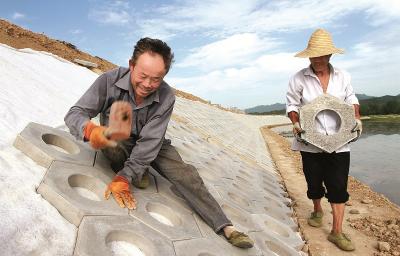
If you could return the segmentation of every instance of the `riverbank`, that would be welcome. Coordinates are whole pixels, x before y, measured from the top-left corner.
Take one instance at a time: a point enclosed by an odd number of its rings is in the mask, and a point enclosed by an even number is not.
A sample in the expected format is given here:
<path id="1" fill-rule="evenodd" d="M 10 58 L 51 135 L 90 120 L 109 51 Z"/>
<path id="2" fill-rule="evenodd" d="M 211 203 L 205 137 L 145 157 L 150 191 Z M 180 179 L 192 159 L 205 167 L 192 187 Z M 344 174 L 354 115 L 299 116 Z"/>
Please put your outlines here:
<path id="1" fill-rule="evenodd" d="M 307 198 L 306 193 L 306 183 L 302 171 L 300 153 L 291 151 L 289 142 L 283 137 L 266 127 L 261 128 L 265 142 L 280 173 L 285 183 L 288 193 L 294 202 L 293 208 L 302 234 L 307 243 L 303 249 L 311 255 L 400 255 L 400 207 L 389 201 L 386 197 L 371 190 L 370 188 L 351 176 L 349 178 L 348 190 L 351 197 L 346 207 L 343 225 L 344 232 L 350 235 L 356 246 L 355 252 L 343 252 L 327 240 L 326 238 L 330 231 L 332 218 L 330 206 L 327 200 L 323 200 L 323 208 L 325 212 L 323 227 L 319 228 L 310 227 L 307 223 L 307 219 L 313 208 L 312 201 Z M 382 242 L 380 251 L 378 247 L 378 242 Z"/>

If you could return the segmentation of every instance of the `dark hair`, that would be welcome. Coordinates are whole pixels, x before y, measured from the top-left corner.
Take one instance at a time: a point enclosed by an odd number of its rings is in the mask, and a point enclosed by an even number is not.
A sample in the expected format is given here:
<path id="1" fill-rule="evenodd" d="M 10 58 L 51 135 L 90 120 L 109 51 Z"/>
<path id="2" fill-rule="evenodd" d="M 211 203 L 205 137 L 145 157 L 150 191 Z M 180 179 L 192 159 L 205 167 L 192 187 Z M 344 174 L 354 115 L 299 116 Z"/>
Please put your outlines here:
<path id="1" fill-rule="evenodd" d="M 166 73 L 168 73 L 174 58 L 174 55 L 169 46 L 164 42 L 162 40 L 149 38 L 150 37 L 144 37 L 146 38 L 141 38 L 136 44 L 134 48 L 133 54 L 131 58 L 131 61 L 135 64 L 140 55 L 141 55 L 146 52 L 155 53 L 161 55 L 164 61 Z"/>

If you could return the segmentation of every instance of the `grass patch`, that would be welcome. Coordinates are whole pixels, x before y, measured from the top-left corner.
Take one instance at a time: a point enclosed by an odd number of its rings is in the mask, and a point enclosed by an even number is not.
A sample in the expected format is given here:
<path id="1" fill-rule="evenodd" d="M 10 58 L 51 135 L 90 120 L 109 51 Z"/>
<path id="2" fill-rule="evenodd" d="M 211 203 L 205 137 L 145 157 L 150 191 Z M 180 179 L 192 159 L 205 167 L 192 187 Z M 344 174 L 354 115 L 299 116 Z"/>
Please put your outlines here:
<path id="1" fill-rule="evenodd" d="M 366 117 L 368 118 L 363 119 L 363 122 L 379 122 L 396 123 L 400 123 L 400 115 L 390 114 L 392 115 L 373 115 Z"/>

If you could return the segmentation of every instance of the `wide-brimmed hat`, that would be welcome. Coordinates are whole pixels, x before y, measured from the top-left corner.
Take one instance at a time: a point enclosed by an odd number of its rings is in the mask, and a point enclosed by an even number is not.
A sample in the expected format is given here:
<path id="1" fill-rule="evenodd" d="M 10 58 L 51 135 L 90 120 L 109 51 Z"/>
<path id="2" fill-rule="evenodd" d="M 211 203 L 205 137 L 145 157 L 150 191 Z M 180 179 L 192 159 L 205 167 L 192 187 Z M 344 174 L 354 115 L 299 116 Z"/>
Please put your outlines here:
<path id="1" fill-rule="evenodd" d="M 306 49 L 296 54 L 295 57 L 310 58 L 316 57 L 333 54 L 337 53 L 342 54 L 344 53 L 344 49 L 336 48 L 334 44 L 331 36 L 329 32 L 323 29 L 316 29 L 318 30 L 314 31 L 309 40 L 308 45 Z"/>

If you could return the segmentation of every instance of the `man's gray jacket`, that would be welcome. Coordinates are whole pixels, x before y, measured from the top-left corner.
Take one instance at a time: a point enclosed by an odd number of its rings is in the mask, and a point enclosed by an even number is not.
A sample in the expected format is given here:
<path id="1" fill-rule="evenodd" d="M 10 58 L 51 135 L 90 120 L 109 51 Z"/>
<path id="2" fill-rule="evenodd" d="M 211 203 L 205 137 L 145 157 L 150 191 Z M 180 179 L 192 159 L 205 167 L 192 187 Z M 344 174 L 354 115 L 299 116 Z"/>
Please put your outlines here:
<path id="1" fill-rule="evenodd" d="M 175 100 L 174 90 L 167 84 L 163 81 L 159 88 L 145 99 L 139 106 L 136 105 L 134 97 L 134 90 L 131 83 L 130 76 L 131 72 L 126 68 L 120 67 L 100 75 L 96 80 L 75 105 L 71 107 L 64 119 L 71 133 L 79 140 L 83 140 L 83 130 L 86 123 L 91 119 L 100 114 L 100 124 L 107 126 L 108 124 L 111 105 L 116 100 L 121 99 L 130 103 L 133 111 L 131 139 L 136 140 L 136 144 L 133 149 L 123 168 L 117 174 L 127 178 L 131 183 L 132 180 L 140 180 L 144 172 L 148 169 L 150 164 L 157 156 L 162 145 L 168 124 L 172 113 Z"/>

